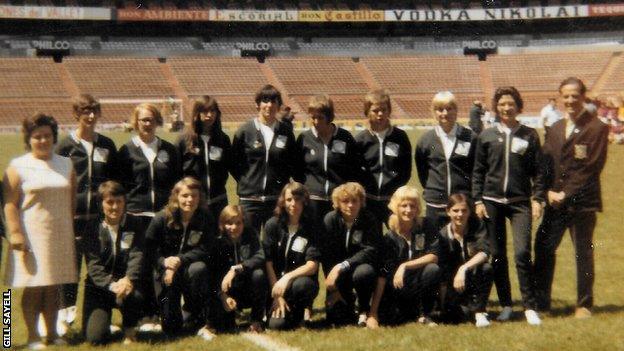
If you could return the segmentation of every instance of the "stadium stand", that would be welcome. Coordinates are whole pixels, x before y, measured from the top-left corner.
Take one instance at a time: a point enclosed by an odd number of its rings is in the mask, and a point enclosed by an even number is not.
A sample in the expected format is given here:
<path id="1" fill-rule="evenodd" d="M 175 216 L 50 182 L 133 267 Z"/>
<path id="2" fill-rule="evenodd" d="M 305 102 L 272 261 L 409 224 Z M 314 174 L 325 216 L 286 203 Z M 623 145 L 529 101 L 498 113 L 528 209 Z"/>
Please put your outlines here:
<path id="1" fill-rule="evenodd" d="M 60 73 L 57 67 L 51 59 L 47 58 L 0 58 L 0 98 L 27 98 L 50 97 L 67 97 L 70 95 L 66 90 L 62 83 Z"/>

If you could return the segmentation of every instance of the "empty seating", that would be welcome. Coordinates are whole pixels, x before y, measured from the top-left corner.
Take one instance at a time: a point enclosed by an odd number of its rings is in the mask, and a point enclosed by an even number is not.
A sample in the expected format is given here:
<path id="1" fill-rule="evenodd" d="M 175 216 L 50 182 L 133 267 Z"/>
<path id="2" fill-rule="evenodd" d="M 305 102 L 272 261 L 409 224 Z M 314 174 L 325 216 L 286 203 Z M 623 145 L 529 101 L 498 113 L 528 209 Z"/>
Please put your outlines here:
<path id="1" fill-rule="evenodd" d="M 69 94 L 64 87 L 56 64 L 50 58 L 0 58 L 0 98 L 24 98 L 47 97 L 68 97 Z"/>

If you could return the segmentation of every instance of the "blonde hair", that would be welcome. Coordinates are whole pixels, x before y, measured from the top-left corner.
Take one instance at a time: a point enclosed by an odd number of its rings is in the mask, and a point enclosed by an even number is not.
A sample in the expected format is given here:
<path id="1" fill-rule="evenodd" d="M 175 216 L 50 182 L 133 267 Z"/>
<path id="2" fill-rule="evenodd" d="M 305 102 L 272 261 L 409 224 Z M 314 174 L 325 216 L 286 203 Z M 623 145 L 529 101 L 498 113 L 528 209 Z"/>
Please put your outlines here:
<path id="1" fill-rule="evenodd" d="M 420 196 L 419 192 L 414 186 L 405 185 L 400 187 L 395 191 L 390 200 L 388 206 L 392 213 L 389 218 L 388 222 L 388 226 L 390 230 L 397 231 L 398 229 L 398 221 L 399 223 L 398 215 L 400 203 L 404 201 L 411 201 L 415 203 L 420 215 L 421 209 Z M 420 224 L 420 219 L 419 217 L 415 220 Z"/>
<path id="2" fill-rule="evenodd" d="M 197 210 L 202 209 L 206 209 L 206 204 L 203 191 L 202 190 L 201 183 L 193 177 L 187 176 L 177 182 L 174 186 L 169 197 L 168 202 L 164 209 L 167 227 L 175 229 L 179 229 L 182 228 L 182 222 L 178 197 L 184 188 L 187 188 L 191 190 L 197 190 L 200 196 L 199 203 Z"/>
<path id="3" fill-rule="evenodd" d="M 332 193 L 332 203 L 334 209 L 339 209 L 339 203 L 342 201 L 350 198 L 355 199 L 359 199 L 362 207 L 366 206 L 365 205 L 365 196 L 366 194 L 363 186 L 358 183 L 354 182 L 347 182 L 335 188 Z"/>
<path id="4" fill-rule="evenodd" d="M 373 104 L 386 105 L 389 114 L 392 110 L 391 105 L 391 101 L 389 95 L 387 91 L 383 89 L 379 89 L 368 92 L 364 99 L 364 115 L 367 117 Z"/>
<path id="5" fill-rule="evenodd" d="M 307 110 L 308 114 L 312 115 L 317 113 L 323 116 L 328 123 L 332 122 L 334 120 L 335 116 L 334 104 L 332 100 L 328 95 L 324 94 L 320 94 L 311 97 L 309 101 Z"/>
<path id="6" fill-rule="evenodd" d="M 219 230 L 221 234 L 225 234 L 225 225 L 231 221 L 236 218 L 244 219 L 244 212 L 242 206 L 238 205 L 226 205 L 221 212 L 218 219 L 218 224 Z"/>
<path id="7" fill-rule="evenodd" d="M 162 126 L 164 121 L 161 113 L 159 108 L 155 104 L 149 103 L 141 103 L 135 107 L 133 111 L 131 116 L 130 123 L 135 130 L 139 129 L 138 128 L 138 118 L 140 111 L 145 110 L 151 112 L 157 125 Z"/>
<path id="8" fill-rule="evenodd" d="M 456 98 L 452 92 L 448 91 L 442 91 L 435 94 L 432 100 L 431 105 L 431 111 L 433 114 L 435 110 L 441 107 L 450 106 L 456 109 L 458 108 Z"/>

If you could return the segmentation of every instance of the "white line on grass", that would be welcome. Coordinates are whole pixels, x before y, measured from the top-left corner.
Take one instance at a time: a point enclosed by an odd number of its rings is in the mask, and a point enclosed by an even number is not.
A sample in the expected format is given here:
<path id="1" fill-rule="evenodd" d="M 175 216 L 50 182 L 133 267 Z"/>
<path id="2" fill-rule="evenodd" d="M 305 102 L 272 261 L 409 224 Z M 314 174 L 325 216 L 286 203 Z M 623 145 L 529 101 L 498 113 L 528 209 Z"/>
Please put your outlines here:
<path id="1" fill-rule="evenodd" d="M 264 334 L 248 333 L 243 333 L 242 336 L 249 341 L 262 348 L 271 351 L 299 351 L 299 349 L 288 345 L 279 341 L 275 340 Z"/>

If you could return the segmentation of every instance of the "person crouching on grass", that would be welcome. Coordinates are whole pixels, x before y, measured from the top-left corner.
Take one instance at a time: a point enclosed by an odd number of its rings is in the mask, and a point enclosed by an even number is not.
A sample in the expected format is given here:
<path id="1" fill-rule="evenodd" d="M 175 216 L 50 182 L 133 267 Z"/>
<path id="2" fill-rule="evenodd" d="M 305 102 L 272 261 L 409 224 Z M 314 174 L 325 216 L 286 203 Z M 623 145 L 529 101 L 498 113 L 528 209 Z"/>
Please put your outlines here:
<path id="1" fill-rule="evenodd" d="M 123 344 L 129 344 L 135 341 L 135 328 L 139 319 L 142 315 L 144 303 L 144 297 L 140 287 L 139 281 L 143 260 L 144 229 L 139 218 L 126 213 L 126 201 L 124 188 L 118 183 L 114 181 L 106 181 L 99 186 L 97 194 L 100 200 L 104 219 L 98 226 L 96 232 L 86 232 L 85 251 L 88 273 L 85 283 L 85 291 L 83 313 L 83 326 L 85 338 L 91 344 L 104 344 L 109 337 L 112 312 L 112 308 L 119 308 L 122 314 L 125 338 Z"/>
<path id="2" fill-rule="evenodd" d="M 208 341 L 215 337 L 208 327 L 209 287 L 209 273 L 207 264 L 210 260 L 209 254 L 214 244 L 215 223 L 207 209 L 201 191 L 201 183 L 192 177 L 186 177 L 175 184 L 165 208 L 157 213 L 147 229 L 145 237 L 145 251 L 147 263 L 154 270 L 154 288 L 159 306 L 163 332 L 169 336 L 179 335 L 183 330 L 195 330 L 195 324 L 206 323 L 198 330 L 197 335 Z M 184 324 L 180 300 L 182 294 L 184 297 L 185 309 L 194 313 Z"/>
<path id="3" fill-rule="evenodd" d="M 391 198 L 388 206 L 392 213 L 389 220 L 390 231 L 383 237 L 383 248 L 381 252 L 381 266 L 374 293 L 370 312 L 366 323 L 367 327 L 373 329 L 378 327 L 379 323 L 395 325 L 418 319 L 419 323 L 433 326 L 437 325 L 430 317 L 435 301 L 441 276 L 441 270 L 437 264 L 439 255 L 439 240 L 435 223 L 427 217 L 421 217 L 420 198 L 417 188 L 409 186 L 402 186 L 395 191 Z"/>
<path id="4" fill-rule="evenodd" d="M 493 269 L 489 261 L 489 246 L 486 227 L 482 221 L 478 219 L 474 213 L 472 204 L 466 195 L 459 193 L 450 195 L 446 210 L 450 223 L 440 230 L 440 266 L 444 269 L 445 276 L 441 290 L 445 320 L 456 322 L 465 320 L 474 312 L 475 323 L 476 327 L 486 327 L 490 325 L 486 311 L 486 307 L 493 281 Z"/>
<path id="5" fill-rule="evenodd" d="M 364 188 L 360 184 L 352 182 L 348 182 L 336 188 L 332 194 L 332 199 L 334 210 L 328 213 L 324 219 L 322 257 L 323 270 L 326 274 L 325 285 L 327 289 L 326 302 L 327 321 L 331 324 L 338 325 L 348 324 L 355 321 L 355 297 L 353 293 L 354 288 L 357 295 L 359 316 L 358 325 L 364 326 L 366 322 L 366 316 L 370 308 L 370 301 L 377 273 L 374 267 L 377 261 L 378 249 L 381 242 L 380 226 L 374 216 L 364 208 L 365 194 Z"/>
<path id="6" fill-rule="evenodd" d="M 251 332 L 263 332 L 263 326 L 262 321 L 264 316 L 267 293 L 267 278 L 264 270 L 265 260 L 264 253 L 259 240 L 259 236 L 252 226 L 244 224 L 244 213 L 241 205 L 228 205 L 222 211 L 219 218 L 219 225 L 220 235 L 215 246 L 214 257 L 217 268 L 215 270 L 217 277 L 217 288 L 219 300 L 214 309 L 213 326 L 220 331 L 235 330 L 235 310 L 251 306 L 251 323 L 248 329 Z"/>

